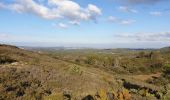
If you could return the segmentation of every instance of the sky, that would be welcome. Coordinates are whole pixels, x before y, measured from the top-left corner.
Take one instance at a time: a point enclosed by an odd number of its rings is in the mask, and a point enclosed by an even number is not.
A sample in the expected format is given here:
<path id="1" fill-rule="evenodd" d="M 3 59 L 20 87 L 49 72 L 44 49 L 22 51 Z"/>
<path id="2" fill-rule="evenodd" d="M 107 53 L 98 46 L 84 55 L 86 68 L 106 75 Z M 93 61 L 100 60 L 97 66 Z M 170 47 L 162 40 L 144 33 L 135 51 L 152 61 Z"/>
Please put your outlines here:
<path id="1" fill-rule="evenodd" d="M 87 47 L 110 48 L 160 48 L 166 46 L 170 46 L 170 0 L 0 0 L 0 43 L 12 44 L 22 46 L 41 46 L 48 47 L 55 46 L 78 47 Z"/>

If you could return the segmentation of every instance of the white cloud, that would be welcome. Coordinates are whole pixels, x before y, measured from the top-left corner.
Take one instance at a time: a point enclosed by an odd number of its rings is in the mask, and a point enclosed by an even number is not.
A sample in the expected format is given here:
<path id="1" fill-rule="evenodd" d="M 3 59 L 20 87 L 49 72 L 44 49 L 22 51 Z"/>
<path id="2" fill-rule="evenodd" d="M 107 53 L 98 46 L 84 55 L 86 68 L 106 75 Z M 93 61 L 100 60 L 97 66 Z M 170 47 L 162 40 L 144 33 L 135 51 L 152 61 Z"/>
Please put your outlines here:
<path id="1" fill-rule="evenodd" d="M 120 24 L 127 25 L 131 24 L 135 22 L 136 22 L 136 20 L 132 20 L 131 19 L 127 20 L 122 20 L 121 19 Z"/>
<path id="2" fill-rule="evenodd" d="M 59 14 L 60 15 L 67 18 L 71 20 L 76 20 L 74 19 L 83 20 L 88 19 L 85 12 L 82 11 L 80 6 L 76 3 L 72 1 L 68 0 L 48 0 L 48 3 L 57 9 Z"/>
<path id="3" fill-rule="evenodd" d="M 1 33 L 0 33 L 0 39 L 7 38 L 11 37 L 7 34 Z"/>
<path id="4" fill-rule="evenodd" d="M 122 11 L 123 12 L 136 13 L 138 13 L 138 11 L 134 9 L 132 9 L 126 6 L 121 6 L 117 8 L 119 9 L 118 10 Z"/>
<path id="5" fill-rule="evenodd" d="M 48 3 L 43 5 L 42 3 L 35 2 L 35 0 L 15 0 L 15 2 L 11 4 L 6 4 L 0 3 L 0 6 L 4 8 L 5 9 L 7 9 L 21 13 L 30 13 L 35 14 L 43 18 L 48 19 L 52 19 L 65 18 L 72 21 L 76 20 L 80 21 L 95 20 L 100 14 L 101 16 L 101 11 L 97 6 L 90 4 L 86 7 L 88 8 L 82 8 L 79 4 L 74 1 L 68 0 L 48 0 Z M 40 0 L 39 0 L 39 2 L 44 2 Z"/>
<path id="6" fill-rule="evenodd" d="M 108 21 L 112 23 L 116 23 L 124 25 L 127 25 L 132 24 L 136 22 L 136 20 L 128 19 L 123 19 L 112 16 L 109 16 L 108 19 Z"/>
<path id="7" fill-rule="evenodd" d="M 170 39 L 170 32 L 161 32 L 157 33 L 143 33 L 129 34 L 124 34 L 116 35 L 113 37 L 118 38 L 123 40 L 136 41 L 144 41 L 144 42 L 148 41 L 152 42 L 150 41 L 155 42 L 155 41 L 162 42 L 167 42 L 168 41 L 169 43 Z"/>
<path id="8" fill-rule="evenodd" d="M 152 4 L 162 1 L 168 1 L 166 0 L 127 0 L 129 3 L 134 4 Z"/>
<path id="9" fill-rule="evenodd" d="M 80 25 L 80 22 L 75 20 L 76 21 L 69 21 L 70 24 L 75 25 Z"/>
<path id="10" fill-rule="evenodd" d="M 68 25 L 67 25 L 63 23 L 60 23 L 59 22 L 58 27 L 66 29 L 67 27 L 68 29 Z"/>
<path id="11" fill-rule="evenodd" d="M 121 2 L 127 4 L 140 5 L 145 5 L 143 4 L 148 5 L 149 5 L 153 4 L 164 1 L 169 1 L 167 0 L 113 0 L 116 1 Z"/>
<path id="12" fill-rule="evenodd" d="M 5 33 L 0 33 L 0 42 L 7 41 L 9 41 L 13 39 L 15 37 L 13 35 Z"/>
<path id="13" fill-rule="evenodd" d="M 14 11 L 20 13 L 29 13 L 37 15 L 43 18 L 48 19 L 61 18 L 61 16 L 57 13 L 58 11 L 56 9 L 52 8 L 51 9 L 41 4 L 39 4 L 33 0 L 15 0 L 15 3 L 9 4 L 2 4 L 5 6 L 2 8 Z"/>
<path id="14" fill-rule="evenodd" d="M 162 12 L 156 11 L 152 12 L 150 12 L 151 15 L 156 16 L 161 16 L 162 14 Z"/>
<path id="15" fill-rule="evenodd" d="M 88 14 L 88 17 L 94 20 L 96 20 L 96 16 L 101 15 L 101 10 L 96 6 L 92 4 L 89 4 L 86 10 Z"/>
<path id="16" fill-rule="evenodd" d="M 0 8 L 4 8 L 3 2 L 2 4 L 0 1 Z"/>
<path id="17" fill-rule="evenodd" d="M 109 16 L 108 21 L 111 22 L 117 22 L 119 20 L 117 18 L 113 16 Z"/>

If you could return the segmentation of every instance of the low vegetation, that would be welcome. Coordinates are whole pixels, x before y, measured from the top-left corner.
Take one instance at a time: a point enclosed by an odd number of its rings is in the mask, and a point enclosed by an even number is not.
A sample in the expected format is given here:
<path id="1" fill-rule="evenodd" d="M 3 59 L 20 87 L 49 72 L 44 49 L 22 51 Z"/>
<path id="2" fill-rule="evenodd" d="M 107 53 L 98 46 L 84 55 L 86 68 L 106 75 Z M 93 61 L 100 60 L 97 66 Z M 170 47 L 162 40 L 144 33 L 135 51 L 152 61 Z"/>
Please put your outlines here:
<path id="1" fill-rule="evenodd" d="M 118 49 L 97 50 L 93 49 L 73 50 L 50 50 L 46 49 L 41 51 L 28 51 L 14 46 L 4 45 L 0 45 L 0 100 L 146 100 L 158 100 L 156 99 L 165 100 L 170 100 L 170 54 L 169 49 L 147 50 L 140 50 Z"/>

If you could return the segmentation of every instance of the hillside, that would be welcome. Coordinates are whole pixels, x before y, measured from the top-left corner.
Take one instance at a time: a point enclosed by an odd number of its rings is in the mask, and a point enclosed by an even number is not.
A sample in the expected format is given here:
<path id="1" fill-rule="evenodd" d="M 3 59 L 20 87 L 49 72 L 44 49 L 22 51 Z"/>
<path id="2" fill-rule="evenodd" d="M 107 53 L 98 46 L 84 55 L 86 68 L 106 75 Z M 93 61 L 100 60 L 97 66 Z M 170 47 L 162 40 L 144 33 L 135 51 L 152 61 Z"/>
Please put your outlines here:
<path id="1" fill-rule="evenodd" d="M 146 53 L 137 52 L 119 53 L 114 56 L 106 53 L 98 55 L 98 51 L 89 52 L 81 51 L 77 52 L 67 51 L 45 52 L 28 51 L 14 46 L 6 45 L 0 45 L 0 99 L 3 100 L 141 100 L 145 99 L 149 100 L 153 99 L 163 99 L 168 100 L 170 92 L 169 82 L 168 78 L 169 72 L 169 67 L 165 70 L 164 65 L 169 66 L 168 57 L 169 55 L 164 56 L 163 54 L 155 53 L 150 54 L 147 50 Z M 113 59 L 108 59 L 109 57 L 113 57 Z M 159 58 L 161 59 L 154 59 Z"/>
<path id="2" fill-rule="evenodd" d="M 170 47 L 163 47 L 165 48 L 161 48 L 160 51 L 166 53 L 170 53 Z"/>

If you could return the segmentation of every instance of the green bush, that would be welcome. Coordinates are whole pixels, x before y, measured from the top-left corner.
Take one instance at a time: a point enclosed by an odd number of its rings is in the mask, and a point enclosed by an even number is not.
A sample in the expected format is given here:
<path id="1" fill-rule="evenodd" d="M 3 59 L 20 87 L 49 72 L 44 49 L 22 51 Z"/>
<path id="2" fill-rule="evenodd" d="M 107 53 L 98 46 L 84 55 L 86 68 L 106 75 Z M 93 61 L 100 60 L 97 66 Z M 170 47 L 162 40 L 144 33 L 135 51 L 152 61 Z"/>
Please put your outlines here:
<path id="1" fill-rule="evenodd" d="M 164 66 L 164 74 L 166 75 L 170 75 L 170 65 L 168 64 Z"/>
<path id="2" fill-rule="evenodd" d="M 81 71 L 80 66 L 74 65 L 70 67 L 70 70 L 71 74 L 77 74 L 82 75 L 83 71 Z"/>
<path id="3" fill-rule="evenodd" d="M 86 58 L 85 63 L 87 64 L 94 65 L 95 63 L 95 57 L 91 56 L 90 56 Z"/>

